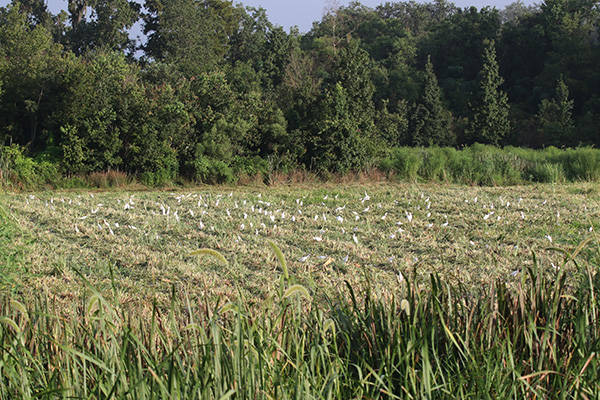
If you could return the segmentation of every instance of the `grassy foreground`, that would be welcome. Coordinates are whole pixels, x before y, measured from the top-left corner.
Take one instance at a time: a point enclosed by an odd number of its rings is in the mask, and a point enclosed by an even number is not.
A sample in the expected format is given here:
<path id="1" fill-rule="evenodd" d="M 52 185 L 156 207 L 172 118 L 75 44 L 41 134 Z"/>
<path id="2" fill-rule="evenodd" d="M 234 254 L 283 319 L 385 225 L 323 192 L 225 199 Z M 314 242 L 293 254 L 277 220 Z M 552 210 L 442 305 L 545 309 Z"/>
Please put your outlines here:
<path id="1" fill-rule="evenodd" d="M 171 193 L 76 193 L 72 192 L 2 195 L 2 223 L 6 246 L 16 264 L 0 306 L 0 398 L 518 398 L 596 398 L 600 396 L 598 351 L 600 335 L 598 323 L 598 246 L 595 236 L 599 200 L 594 186 L 584 184 L 555 187 L 480 188 L 391 186 L 214 190 Z M 221 250 L 191 255 L 198 247 Z"/>

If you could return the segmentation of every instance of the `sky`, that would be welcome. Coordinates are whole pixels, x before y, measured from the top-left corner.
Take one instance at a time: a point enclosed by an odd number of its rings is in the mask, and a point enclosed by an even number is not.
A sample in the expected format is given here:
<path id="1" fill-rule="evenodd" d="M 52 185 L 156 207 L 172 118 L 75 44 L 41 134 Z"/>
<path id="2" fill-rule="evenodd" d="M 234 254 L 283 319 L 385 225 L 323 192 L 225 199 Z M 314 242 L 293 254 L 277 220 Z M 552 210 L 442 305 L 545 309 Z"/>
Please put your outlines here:
<path id="1" fill-rule="evenodd" d="M 267 14 L 270 21 L 275 24 L 282 26 L 287 32 L 291 26 L 298 26 L 300 32 L 305 33 L 310 30 L 313 21 L 319 21 L 322 17 L 329 0 L 245 0 L 236 2 L 248 6 L 261 7 L 267 10 Z M 479 9 L 488 6 L 495 7 L 501 9 L 515 0 L 454 0 L 453 3 L 460 8 L 474 6 Z M 67 0 L 46 0 L 49 8 L 52 13 L 57 13 L 62 9 L 67 9 Z M 359 3 L 369 7 L 375 7 L 387 1 L 388 0 L 363 0 Z M 523 4 L 530 5 L 542 1 L 523 0 Z M 344 6 L 348 5 L 350 1 L 338 0 L 337 4 Z M 0 6 L 4 6 L 10 3 L 10 0 L 0 0 Z"/>

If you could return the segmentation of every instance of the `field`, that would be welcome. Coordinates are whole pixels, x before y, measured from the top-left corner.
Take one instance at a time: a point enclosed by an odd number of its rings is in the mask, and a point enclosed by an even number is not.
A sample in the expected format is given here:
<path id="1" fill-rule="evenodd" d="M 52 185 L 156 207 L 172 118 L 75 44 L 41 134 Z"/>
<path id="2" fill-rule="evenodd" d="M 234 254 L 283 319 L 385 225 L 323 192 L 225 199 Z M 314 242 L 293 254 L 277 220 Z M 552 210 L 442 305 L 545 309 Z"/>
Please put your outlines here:
<path id="1" fill-rule="evenodd" d="M 236 296 L 240 289 L 250 296 L 263 297 L 271 291 L 280 273 L 267 241 L 275 241 L 287 258 L 290 270 L 307 286 L 327 291 L 347 280 L 353 284 L 369 279 L 370 283 L 390 291 L 396 285 L 399 273 L 406 275 L 415 273 L 427 281 L 433 271 L 451 283 L 460 282 L 475 288 L 501 278 L 507 282 L 519 281 L 518 271 L 531 264 L 534 251 L 542 267 L 550 272 L 561 264 L 562 255 L 545 249 L 551 247 L 574 248 L 600 224 L 600 200 L 595 184 L 565 186 L 527 186 L 507 188 L 384 185 L 363 187 L 286 188 L 200 189 L 172 192 L 57 192 L 5 195 L 2 202 L 23 231 L 28 242 L 26 283 L 28 288 L 76 298 L 81 286 L 75 270 L 81 273 L 98 289 L 117 289 L 121 301 L 168 295 L 173 284 L 212 295 Z M 200 247 L 219 250 L 230 263 L 226 268 L 210 257 L 196 258 L 186 256 Z"/>
<path id="2" fill-rule="evenodd" d="M 407 362 L 417 375 L 396 381 L 382 376 L 380 366 L 370 365 L 365 354 L 336 354 L 336 362 L 370 367 L 372 372 L 337 372 L 366 390 L 358 391 L 318 369 L 310 372 L 322 380 L 319 391 L 309 384 L 304 392 L 268 378 L 263 396 L 275 396 L 280 389 L 287 399 L 302 393 L 317 398 L 342 396 L 400 398 L 426 391 L 433 397 L 449 397 L 458 386 L 467 394 L 484 393 L 490 377 L 480 371 L 475 378 L 469 368 L 482 362 L 475 357 L 463 359 L 471 335 L 490 346 L 490 339 L 516 346 L 519 341 L 494 330 L 500 328 L 490 322 L 487 303 L 497 313 L 502 299 L 530 307 L 549 307 L 543 325 L 547 331 L 552 312 L 556 313 L 556 330 L 562 322 L 562 307 L 551 307 L 553 298 L 573 303 L 595 327 L 596 301 L 592 284 L 591 311 L 582 307 L 584 296 L 574 299 L 584 280 L 592 281 L 599 261 L 595 232 L 599 229 L 600 195 L 596 184 L 577 184 L 504 187 L 383 184 L 307 187 L 204 187 L 171 191 L 72 191 L 1 194 L 0 205 L 11 232 L 5 236 L 5 272 L 0 285 L 7 296 L 1 313 L 12 316 L 16 308 L 75 321 L 86 316 L 86 309 L 117 309 L 118 319 L 109 312 L 95 320 L 102 327 L 132 325 L 141 336 L 156 323 L 165 332 L 162 340 L 143 346 L 171 346 L 184 326 L 190 326 L 192 309 L 198 309 L 208 327 L 204 334 L 215 340 L 210 322 L 221 306 L 236 305 L 251 317 L 247 327 L 252 334 L 243 340 L 256 340 L 253 324 L 283 324 L 286 306 L 296 310 L 288 317 L 295 329 L 329 321 L 346 334 L 347 352 L 351 336 L 340 311 L 361 309 L 365 316 L 379 313 L 381 328 L 391 329 L 397 310 L 428 316 L 440 295 L 447 303 L 440 332 L 445 333 L 444 354 L 452 348 L 467 376 L 451 385 L 441 372 L 450 373 L 438 359 L 427 380 L 422 375 L 425 352 Z M 564 395 L 579 388 L 586 375 L 599 369 L 594 351 L 561 357 L 542 354 L 525 327 L 510 334 L 527 336 L 523 343 L 531 345 L 526 361 L 511 368 L 503 355 L 492 370 L 508 376 L 489 392 L 504 396 L 551 396 L 558 384 Z M 213 377 L 223 386 L 220 391 L 210 384 L 190 393 L 178 388 L 190 398 L 199 395 L 217 398 L 223 396 L 256 397 L 258 392 L 240 392 L 235 372 L 229 377 Z M 149 373 L 151 362 L 140 356 L 140 382 L 153 382 L 164 396 L 173 394 L 166 375 Z M 87 383 L 92 393 L 127 393 L 126 398 L 152 398 L 152 383 L 144 396 L 116 379 L 102 390 L 97 383 Z M 82 363 L 105 372 L 92 357 L 106 351 L 119 359 L 118 350 L 97 350 L 57 357 L 57 363 Z M 266 330 L 280 345 L 269 348 L 271 363 L 290 356 L 279 341 L 283 332 Z M 74 322 L 70 329 L 52 331 L 71 345 L 80 322 Z M 226 318 L 219 324 L 228 335 L 241 333 L 228 324 L 236 322 Z M 101 344 L 124 340 L 111 328 L 112 340 L 91 335 Z M 219 254 L 190 255 L 197 249 L 216 249 Z M 169 328 L 162 325 L 159 315 L 178 322 Z M 564 387 L 548 378 L 554 373 L 565 379 Z M 481 313 L 481 321 L 469 327 L 468 319 Z M 184 354 L 179 362 L 183 372 L 190 368 Z M 37 326 L 31 325 L 31 340 L 35 342 Z M 587 343 L 594 350 L 599 346 L 597 338 Z M 567 255 L 575 250 L 578 255 L 574 263 Z M 537 333 L 538 315 L 530 321 Z M 575 337 L 571 332 L 553 343 Z M 297 378 L 295 385 L 305 385 L 304 377 Z M 330 344 L 318 334 L 320 346 Z M 295 302 L 290 300 L 295 293 L 303 296 Z M 364 332 L 355 339 L 369 341 Z M 379 329 L 374 341 L 384 340 Z M 278 374 L 290 367 L 286 360 Z M 599 394 L 593 383 L 588 392 Z M 284 261 L 270 243 L 283 252 Z M 383 365 L 383 352 L 375 358 Z M 86 378 L 75 374 L 70 381 Z M 542 334 L 540 343 L 550 340 Z M 376 326 L 366 325 L 373 334 Z M 461 303 L 467 314 L 459 313 Z M 517 318 L 509 312 L 506 320 Z"/>

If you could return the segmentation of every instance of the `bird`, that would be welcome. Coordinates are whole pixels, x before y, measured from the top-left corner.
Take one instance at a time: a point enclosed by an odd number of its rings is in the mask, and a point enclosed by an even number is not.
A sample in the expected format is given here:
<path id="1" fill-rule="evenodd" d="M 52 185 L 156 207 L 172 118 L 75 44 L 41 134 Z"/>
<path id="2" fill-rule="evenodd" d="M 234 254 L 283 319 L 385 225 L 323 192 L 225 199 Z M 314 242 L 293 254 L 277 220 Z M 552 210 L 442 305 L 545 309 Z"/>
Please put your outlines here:
<path id="1" fill-rule="evenodd" d="M 299 262 L 306 262 L 310 256 L 311 255 L 310 253 L 304 256 L 299 259 Z"/>

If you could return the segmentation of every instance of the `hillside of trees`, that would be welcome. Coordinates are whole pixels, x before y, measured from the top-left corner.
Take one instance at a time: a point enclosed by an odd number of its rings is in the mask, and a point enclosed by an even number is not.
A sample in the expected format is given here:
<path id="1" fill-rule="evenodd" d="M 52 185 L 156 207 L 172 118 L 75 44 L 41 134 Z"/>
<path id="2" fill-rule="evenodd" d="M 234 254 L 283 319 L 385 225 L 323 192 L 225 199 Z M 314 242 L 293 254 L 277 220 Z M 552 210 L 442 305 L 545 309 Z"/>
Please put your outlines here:
<path id="1" fill-rule="evenodd" d="M 229 182 L 242 173 L 301 168 L 324 173 L 366 169 L 399 146 L 447 146 L 459 149 L 475 143 L 532 148 L 594 146 L 600 145 L 600 2 L 591 0 L 547 0 L 533 7 L 517 1 L 503 9 L 460 8 L 444 0 L 429 2 L 388 2 L 372 9 L 355 2 L 346 7 L 332 7 L 305 35 L 270 23 L 264 10 L 237 5 L 227 0 L 146 0 L 143 5 L 128 0 L 68 0 L 68 9 L 55 16 L 48 11 L 43 0 L 21 0 L 0 8 L 0 164 L 26 160 L 41 173 L 73 175 L 118 169 L 151 184 L 181 178 L 196 182 Z M 139 47 L 129 36 L 129 29 L 140 21 L 148 40 Z"/>

